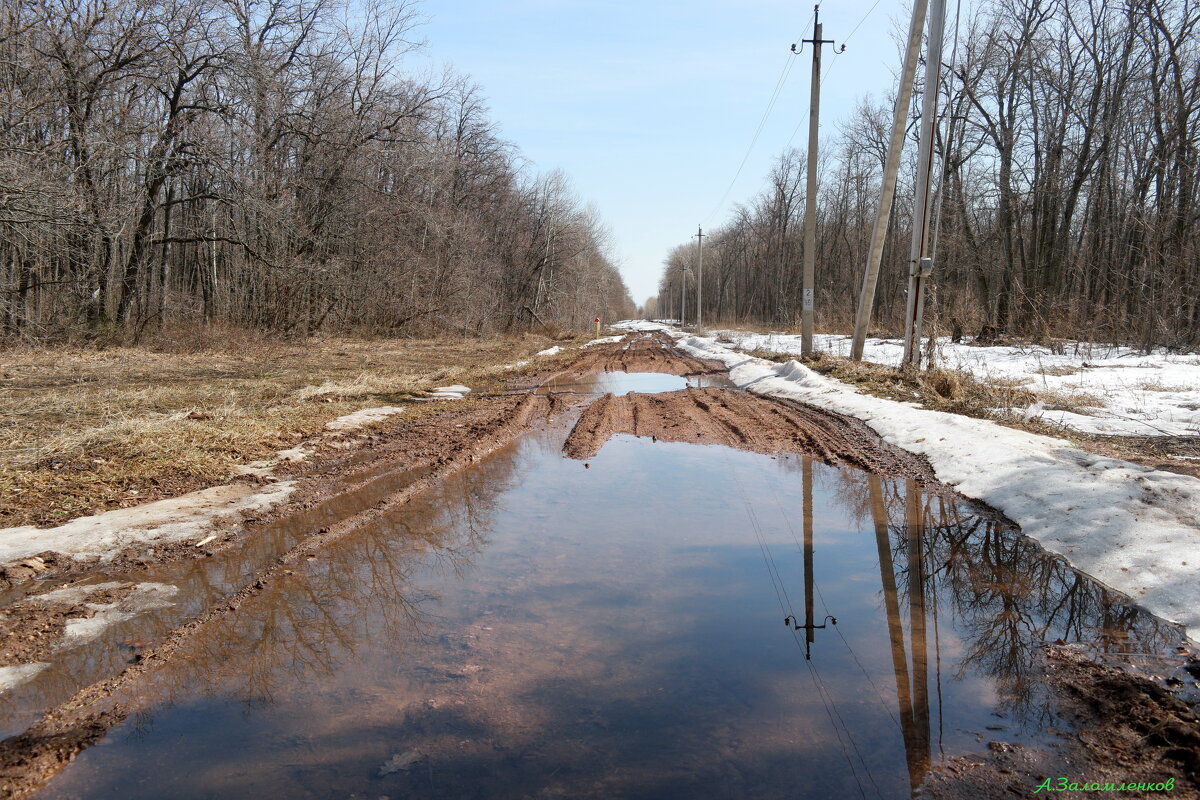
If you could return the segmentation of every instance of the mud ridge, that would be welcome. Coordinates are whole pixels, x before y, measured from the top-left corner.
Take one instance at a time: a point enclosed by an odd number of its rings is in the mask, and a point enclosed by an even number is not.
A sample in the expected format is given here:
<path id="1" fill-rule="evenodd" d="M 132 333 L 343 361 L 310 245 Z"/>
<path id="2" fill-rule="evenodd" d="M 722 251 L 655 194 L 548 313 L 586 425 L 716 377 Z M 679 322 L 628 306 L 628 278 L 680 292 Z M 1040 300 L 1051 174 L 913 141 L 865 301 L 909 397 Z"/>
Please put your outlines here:
<path id="1" fill-rule="evenodd" d="M 578 460 L 593 457 L 614 434 L 649 436 L 661 441 L 719 445 L 765 454 L 802 453 L 832 464 L 847 464 L 873 473 L 911 477 L 931 485 L 935 480 L 930 467 L 919 458 L 882 442 L 877 434 L 860 421 L 837 415 L 808 405 L 737 391 L 712 388 L 692 388 L 653 395 L 633 393 L 622 396 L 604 395 L 586 408 L 566 441 L 563 453 Z"/>
<path id="2" fill-rule="evenodd" d="M 672 339 L 661 332 L 632 334 L 618 342 L 588 347 L 568 368 L 569 374 L 582 375 L 603 372 L 650 372 L 684 376 L 723 373 L 725 368 L 720 362 L 703 360 L 686 355 L 675 348 Z"/>

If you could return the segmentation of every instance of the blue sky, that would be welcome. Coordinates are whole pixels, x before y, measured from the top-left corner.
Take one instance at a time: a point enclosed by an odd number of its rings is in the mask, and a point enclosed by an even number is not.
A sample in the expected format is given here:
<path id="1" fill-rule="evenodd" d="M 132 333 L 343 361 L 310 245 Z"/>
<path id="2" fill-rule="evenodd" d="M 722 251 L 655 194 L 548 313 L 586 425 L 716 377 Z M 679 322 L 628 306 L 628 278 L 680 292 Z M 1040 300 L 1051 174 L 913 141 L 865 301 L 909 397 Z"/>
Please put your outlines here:
<path id="1" fill-rule="evenodd" d="M 420 33 L 428 40 L 422 57 L 469 74 L 482 88 L 504 137 L 518 145 L 537 170 L 564 169 L 582 199 L 594 203 L 613 234 L 612 253 L 637 303 L 654 294 L 667 250 L 694 234 L 697 226 L 718 227 L 734 203 L 746 200 L 759 190 L 772 162 L 789 141 L 801 148 L 807 143 L 807 115 L 811 53 L 806 49 L 796 61 L 771 115 L 727 199 L 718 207 L 743 158 L 794 43 L 811 35 L 812 4 L 763 0 L 677 2 L 673 0 L 423 0 L 418 8 L 427 20 Z M 876 0 L 831 0 L 820 9 L 825 38 L 840 42 L 862 21 L 836 62 L 829 47 L 824 54 L 827 76 L 822 89 L 822 136 L 830 138 L 864 95 L 887 96 L 900 61 L 892 30 L 907 27 L 907 9 L 895 0 Z"/>

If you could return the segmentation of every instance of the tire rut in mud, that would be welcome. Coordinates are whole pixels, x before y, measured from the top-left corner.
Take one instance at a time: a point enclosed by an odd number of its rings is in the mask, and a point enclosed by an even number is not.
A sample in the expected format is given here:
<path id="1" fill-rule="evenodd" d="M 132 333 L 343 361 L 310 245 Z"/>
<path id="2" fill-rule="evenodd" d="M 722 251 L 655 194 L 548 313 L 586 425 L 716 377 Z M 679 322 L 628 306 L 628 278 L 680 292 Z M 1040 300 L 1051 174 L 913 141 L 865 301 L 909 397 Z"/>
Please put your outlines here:
<path id="1" fill-rule="evenodd" d="M 671 338 L 660 332 L 629 335 L 618 342 L 592 346 L 584 350 L 568 369 L 569 374 L 580 375 L 602 372 L 650 372 L 681 376 L 724 373 L 724 367 L 720 362 L 703 360 L 686 355 L 675 348 Z"/>

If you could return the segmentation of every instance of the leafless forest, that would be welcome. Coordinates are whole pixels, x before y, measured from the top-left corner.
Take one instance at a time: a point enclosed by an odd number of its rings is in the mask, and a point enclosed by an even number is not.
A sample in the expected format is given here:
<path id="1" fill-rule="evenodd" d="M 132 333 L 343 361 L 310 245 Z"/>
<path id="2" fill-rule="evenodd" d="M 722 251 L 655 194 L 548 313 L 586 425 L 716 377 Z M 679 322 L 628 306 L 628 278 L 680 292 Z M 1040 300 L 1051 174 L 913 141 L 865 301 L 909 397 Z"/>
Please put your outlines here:
<path id="1" fill-rule="evenodd" d="M 610 319 L 633 314 L 632 302 L 606 253 L 605 230 L 559 174 L 531 175 L 514 147 L 500 137 L 476 86 L 461 74 L 418 75 L 404 69 L 403 57 L 416 46 L 414 8 L 403 2 L 353 5 L 327 0 L 6 0 L 0 7 L 0 313 L 4 338 L 38 342 L 93 335 L 131 337 L 168 322 L 210 321 L 304 335 L 322 328 L 406 334 L 493 331 L 545 325 L 579 326 L 598 314 Z"/>
<path id="2" fill-rule="evenodd" d="M 1074 336 L 1139 344 L 1192 347 L 1200 343 L 1200 249 L 1198 199 L 1200 124 L 1200 4 L 1190 0 L 999 0 L 962 19 L 955 42 L 947 34 L 937 155 L 940 190 L 935 205 L 934 327 L 948 334 L 957 323 L 1031 337 Z M 803 253 L 804 157 L 791 149 L 780 156 L 761 193 L 743 205 L 705 243 L 703 286 L 705 320 L 756 321 L 787 326 L 799 318 Z M 864 101 L 852 121 L 824 129 L 818 204 L 817 319 L 827 327 L 846 328 L 853 319 L 886 155 L 891 101 Z M 913 153 L 901 173 L 879 287 L 874 330 L 901 331 L 911 220 Z M 695 239 L 671 252 L 660 288 L 659 312 L 677 313 L 682 289 L 690 319 L 695 308 Z M 911 124 L 909 145 L 915 145 L 916 123 Z"/>

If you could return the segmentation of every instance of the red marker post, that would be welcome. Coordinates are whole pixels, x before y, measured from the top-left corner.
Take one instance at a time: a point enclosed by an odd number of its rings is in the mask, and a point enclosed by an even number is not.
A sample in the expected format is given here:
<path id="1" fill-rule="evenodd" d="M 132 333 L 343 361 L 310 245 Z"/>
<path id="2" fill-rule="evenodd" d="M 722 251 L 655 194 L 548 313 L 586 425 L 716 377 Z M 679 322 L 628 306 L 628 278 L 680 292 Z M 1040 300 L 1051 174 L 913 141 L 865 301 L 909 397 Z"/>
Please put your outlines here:
<path id="1" fill-rule="evenodd" d="M 596 327 L 596 338 L 600 338 L 600 323 L 601 321 L 599 317 L 596 317 L 594 320 Z"/>

